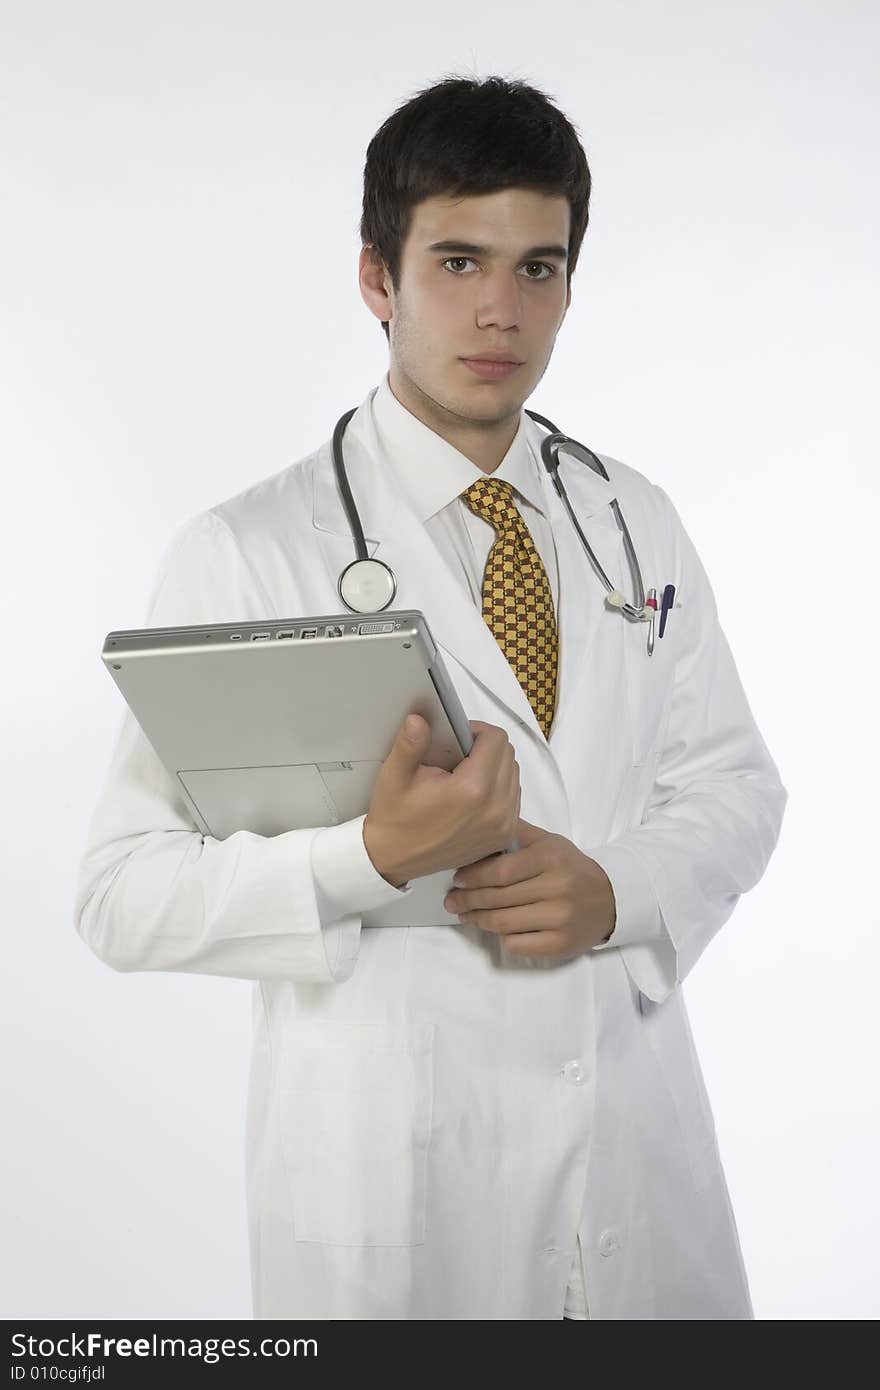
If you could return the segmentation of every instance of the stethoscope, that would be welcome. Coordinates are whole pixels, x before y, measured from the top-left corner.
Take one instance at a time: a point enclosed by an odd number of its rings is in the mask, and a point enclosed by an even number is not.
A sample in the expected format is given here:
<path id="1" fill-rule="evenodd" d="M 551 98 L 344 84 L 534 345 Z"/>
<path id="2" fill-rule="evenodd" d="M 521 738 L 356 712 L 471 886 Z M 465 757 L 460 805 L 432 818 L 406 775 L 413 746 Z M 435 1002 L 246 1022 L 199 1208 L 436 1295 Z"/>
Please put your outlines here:
<path id="1" fill-rule="evenodd" d="M 588 465 L 606 481 L 611 481 L 600 459 L 586 446 L 560 432 L 547 418 L 527 409 L 526 414 L 550 431 L 541 443 L 541 457 L 593 567 L 607 591 L 606 602 L 633 621 L 649 620 L 648 655 L 654 654 L 654 621 L 657 608 L 657 590 L 651 589 L 646 597 L 640 568 L 628 527 L 616 498 L 610 503 L 623 538 L 636 589 L 636 602 L 629 603 L 622 592 L 614 587 L 580 527 L 559 474 L 558 452 L 563 449 Z M 339 488 L 354 541 L 357 557 L 339 575 L 338 593 L 350 612 L 368 614 L 386 610 L 394 599 L 397 589 L 396 576 L 384 561 L 369 558 L 359 515 L 354 501 L 343 460 L 342 437 L 349 421 L 356 411 L 357 406 L 340 417 L 334 429 L 332 443 L 333 461 Z M 664 591 L 660 627 L 661 638 L 674 595 L 674 586 L 668 585 Z"/>

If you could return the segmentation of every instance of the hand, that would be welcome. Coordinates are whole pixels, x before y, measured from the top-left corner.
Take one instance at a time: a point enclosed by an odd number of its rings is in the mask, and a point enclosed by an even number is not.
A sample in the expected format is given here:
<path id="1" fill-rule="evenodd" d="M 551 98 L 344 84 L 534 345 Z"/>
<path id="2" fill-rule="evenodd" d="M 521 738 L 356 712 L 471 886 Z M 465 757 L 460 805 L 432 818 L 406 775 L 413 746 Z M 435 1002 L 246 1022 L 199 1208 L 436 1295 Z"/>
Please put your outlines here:
<path id="1" fill-rule="evenodd" d="M 408 734 L 405 721 L 379 771 L 363 827 L 364 846 L 377 872 L 398 888 L 407 880 L 476 863 L 509 844 L 514 836 L 521 803 L 519 768 L 511 741 L 503 729 L 481 721 L 469 720 L 474 737 L 470 753 L 450 772 L 422 761 L 429 755 L 432 728 L 425 717 L 413 715 L 414 731 Z"/>
<path id="2" fill-rule="evenodd" d="M 456 872 L 453 888 L 444 901 L 445 908 L 465 922 L 500 935 L 505 949 L 514 955 L 529 956 L 570 957 L 585 953 L 608 938 L 616 925 L 616 906 L 610 879 L 596 862 L 586 856 L 566 837 L 543 830 L 519 818 L 517 825 L 518 851 L 487 857 Z"/>

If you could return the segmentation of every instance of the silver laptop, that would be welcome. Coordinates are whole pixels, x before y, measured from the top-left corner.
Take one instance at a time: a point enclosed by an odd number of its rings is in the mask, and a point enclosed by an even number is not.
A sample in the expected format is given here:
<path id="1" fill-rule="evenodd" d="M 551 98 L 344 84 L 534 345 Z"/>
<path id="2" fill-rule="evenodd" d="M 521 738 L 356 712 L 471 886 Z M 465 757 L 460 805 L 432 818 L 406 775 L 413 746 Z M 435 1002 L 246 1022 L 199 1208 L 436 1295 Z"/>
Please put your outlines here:
<path id="1" fill-rule="evenodd" d="M 178 785 L 201 832 L 221 840 L 239 829 L 270 836 L 303 827 L 333 825 L 367 812 L 375 779 L 407 713 L 420 713 L 430 724 L 433 738 L 424 762 L 450 771 L 470 750 L 473 740 L 467 718 L 421 611 L 387 611 L 367 619 L 351 613 L 278 621 L 113 631 L 105 639 L 101 658 L 153 748 Z"/>

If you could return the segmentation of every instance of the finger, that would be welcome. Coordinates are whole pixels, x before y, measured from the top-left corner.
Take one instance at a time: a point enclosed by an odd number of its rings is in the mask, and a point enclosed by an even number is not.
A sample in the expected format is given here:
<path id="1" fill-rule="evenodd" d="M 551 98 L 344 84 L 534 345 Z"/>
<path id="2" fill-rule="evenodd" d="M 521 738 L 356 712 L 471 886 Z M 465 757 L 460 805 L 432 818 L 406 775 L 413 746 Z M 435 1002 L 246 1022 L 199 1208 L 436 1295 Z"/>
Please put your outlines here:
<path id="1" fill-rule="evenodd" d="M 461 921 L 500 936 L 506 936 L 555 928 L 552 918 L 552 904 L 545 902 L 539 902 L 523 906 L 519 906 L 498 910 L 476 910 L 459 916 Z"/>
<path id="2" fill-rule="evenodd" d="M 455 872 L 453 884 L 456 891 L 480 888 L 502 888 L 537 877 L 543 870 L 542 852 L 539 844 L 537 847 L 523 848 L 507 853 L 497 853 L 459 869 Z"/>
<path id="3" fill-rule="evenodd" d="M 561 932 L 550 929 L 542 931 L 523 932 L 502 938 L 501 945 L 509 955 L 528 957 L 548 957 L 561 958 L 572 957 L 577 953 L 573 951 L 570 944 Z"/>
<path id="4" fill-rule="evenodd" d="M 538 903 L 546 899 L 546 892 L 540 875 L 505 886 L 468 889 L 453 889 L 443 901 L 447 911 L 460 914 L 481 910 L 498 910 Z"/>

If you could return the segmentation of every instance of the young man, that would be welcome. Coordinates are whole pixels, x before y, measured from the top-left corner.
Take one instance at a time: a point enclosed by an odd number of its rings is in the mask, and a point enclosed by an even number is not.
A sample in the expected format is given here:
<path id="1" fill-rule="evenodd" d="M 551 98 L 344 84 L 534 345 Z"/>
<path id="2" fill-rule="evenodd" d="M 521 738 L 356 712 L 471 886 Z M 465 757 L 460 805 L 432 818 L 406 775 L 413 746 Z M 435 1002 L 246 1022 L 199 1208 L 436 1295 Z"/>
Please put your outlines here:
<path id="1" fill-rule="evenodd" d="M 646 586 L 675 585 L 674 602 L 648 656 L 648 625 L 615 610 L 539 458 L 544 431 L 522 409 L 544 374 L 571 299 L 571 280 L 588 219 L 590 172 L 575 130 L 544 94 L 520 82 L 448 78 L 402 105 L 369 143 L 365 172 L 360 289 L 389 338 L 390 371 L 350 419 L 342 448 L 370 554 L 390 565 L 398 582 L 393 608 L 423 610 L 476 734 L 473 751 L 451 775 L 421 765 L 428 725 L 400 732 L 381 770 L 367 815 L 339 826 L 213 839 L 198 834 L 171 780 L 132 718 L 126 716 L 84 855 L 75 919 L 83 939 L 114 969 L 187 971 L 255 980 L 255 1033 L 248 1112 L 248 1194 L 256 1318 L 390 1319 L 742 1319 L 753 1315 L 715 1130 L 679 986 L 742 895 L 760 879 L 777 840 L 787 795 L 749 710 L 702 565 L 667 495 L 633 468 L 604 457 L 609 482 L 562 449 L 559 467 L 578 523 L 613 584 L 634 599 L 614 498 L 628 524 Z M 149 626 L 240 621 L 341 611 L 338 579 L 355 554 L 327 442 L 313 454 L 184 524 L 169 547 L 152 599 Z M 409 925 L 414 880 L 440 877 L 433 925 Z"/>

